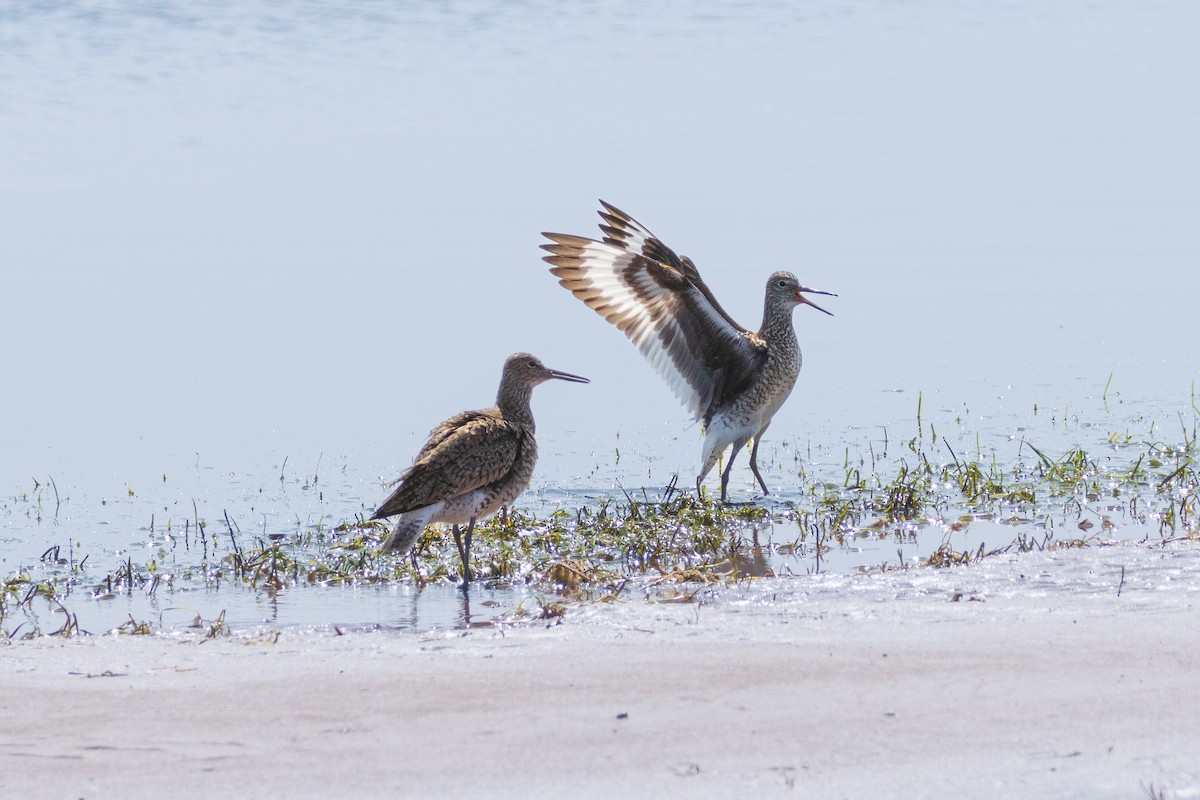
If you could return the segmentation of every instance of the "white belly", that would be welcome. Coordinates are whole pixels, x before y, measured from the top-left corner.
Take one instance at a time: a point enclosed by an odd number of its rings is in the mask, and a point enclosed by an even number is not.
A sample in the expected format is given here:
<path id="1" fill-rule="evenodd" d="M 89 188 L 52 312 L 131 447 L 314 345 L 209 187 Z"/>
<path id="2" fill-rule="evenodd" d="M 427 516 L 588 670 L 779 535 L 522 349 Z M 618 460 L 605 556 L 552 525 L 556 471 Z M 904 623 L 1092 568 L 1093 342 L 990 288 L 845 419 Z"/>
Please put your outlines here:
<path id="1" fill-rule="evenodd" d="M 713 419 L 706 431 L 702 454 L 702 462 L 707 464 L 730 446 L 735 444 L 744 445 L 761 427 L 757 415 L 752 419 L 732 414 L 717 414 Z"/>
<path id="2" fill-rule="evenodd" d="M 487 516 L 498 510 L 504 503 L 497 502 L 494 494 L 483 489 L 479 489 L 464 494 L 439 504 L 440 508 L 435 511 L 430 521 L 434 523 L 465 524 L 474 519 Z"/>

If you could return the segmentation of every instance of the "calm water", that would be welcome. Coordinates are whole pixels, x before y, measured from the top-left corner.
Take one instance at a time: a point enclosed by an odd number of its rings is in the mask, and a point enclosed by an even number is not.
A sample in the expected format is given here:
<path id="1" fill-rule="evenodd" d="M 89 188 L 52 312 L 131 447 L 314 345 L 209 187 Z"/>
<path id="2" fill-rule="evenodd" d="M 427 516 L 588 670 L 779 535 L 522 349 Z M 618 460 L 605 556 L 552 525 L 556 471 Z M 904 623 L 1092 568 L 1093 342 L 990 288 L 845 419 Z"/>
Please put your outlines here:
<path id="1" fill-rule="evenodd" d="M 727 309 L 749 327 L 758 325 L 764 276 L 781 267 L 830 292 L 832 318 L 800 308 L 795 317 L 806 358 L 800 384 L 767 436 L 779 498 L 799 496 L 795 454 L 802 451 L 810 478 L 840 475 L 845 457 L 913 433 L 919 392 L 925 418 L 963 449 L 1011 461 L 1021 434 L 1054 448 L 1100 449 L 1117 430 L 1149 439 L 1192 418 L 1192 385 L 1200 373 L 1195 316 L 1200 278 L 1200 107 L 1191 100 L 1200 72 L 1200 7 L 1192 3 L 859 2 L 647 4 L 427 3 L 394 10 L 363 2 L 203 2 L 175 12 L 135 0 L 57 2 L 9 2 L 0 11 L 0 334 L 5 353 L 0 405 L 0 575 L 35 566 L 47 547 L 81 551 L 105 566 L 180 556 L 163 546 L 165 522 L 231 517 L 246 536 L 334 523 L 375 507 L 431 426 L 455 410 L 489 404 L 506 354 L 530 349 L 551 366 L 591 377 L 592 386 L 546 385 L 535 396 L 542 451 L 530 507 L 573 506 L 621 487 L 657 490 L 675 474 L 695 474 L 700 432 L 626 340 L 559 288 L 538 259 L 540 230 L 594 234 L 597 196 L 621 206 L 698 264 Z M 521 602 L 510 593 L 473 593 L 469 619 L 453 590 L 298 590 L 273 599 L 229 586 L 96 603 L 92 629 L 158 613 L 259 620 L 424 627 L 484 620 Z M 749 498 L 752 476 L 742 465 L 731 489 Z M 864 562 L 894 557 L 890 545 Z"/>

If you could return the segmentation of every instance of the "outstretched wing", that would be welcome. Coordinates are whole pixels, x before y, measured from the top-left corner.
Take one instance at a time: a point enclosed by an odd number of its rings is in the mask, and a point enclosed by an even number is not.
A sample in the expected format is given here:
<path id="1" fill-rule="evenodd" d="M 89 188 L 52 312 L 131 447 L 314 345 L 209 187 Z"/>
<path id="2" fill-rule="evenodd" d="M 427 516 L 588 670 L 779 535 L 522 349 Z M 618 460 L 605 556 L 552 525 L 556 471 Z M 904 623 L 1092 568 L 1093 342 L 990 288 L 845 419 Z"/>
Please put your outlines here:
<path id="1" fill-rule="evenodd" d="M 411 467 L 401 476 L 399 485 L 373 514 L 372 519 L 384 518 L 452 498 L 479 488 L 499 479 L 511 469 L 519 454 L 521 434 L 516 428 L 489 410 L 462 413 L 444 422 L 433 431 Z"/>
<path id="2" fill-rule="evenodd" d="M 685 256 L 679 256 L 644 226 L 621 210 L 601 199 L 602 211 L 598 212 L 604 221 L 599 227 L 605 235 L 604 241 L 632 253 L 639 253 L 651 259 L 673 267 L 686 277 L 708 300 L 713 309 L 733 328 L 740 331 L 746 331 L 724 310 L 701 277 L 693 261 Z"/>
<path id="3" fill-rule="evenodd" d="M 743 387 L 765 360 L 765 347 L 722 314 L 706 294 L 676 266 L 624 248 L 618 241 L 599 241 L 556 233 L 544 234 L 552 243 L 541 246 L 552 255 L 544 257 L 561 284 L 626 335 L 654 367 L 695 417 L 707 423 L 714 409 L 726 395 Z M 625 242 L 640 241 L 644 250 L 650 240 L 639 225 Z"/>

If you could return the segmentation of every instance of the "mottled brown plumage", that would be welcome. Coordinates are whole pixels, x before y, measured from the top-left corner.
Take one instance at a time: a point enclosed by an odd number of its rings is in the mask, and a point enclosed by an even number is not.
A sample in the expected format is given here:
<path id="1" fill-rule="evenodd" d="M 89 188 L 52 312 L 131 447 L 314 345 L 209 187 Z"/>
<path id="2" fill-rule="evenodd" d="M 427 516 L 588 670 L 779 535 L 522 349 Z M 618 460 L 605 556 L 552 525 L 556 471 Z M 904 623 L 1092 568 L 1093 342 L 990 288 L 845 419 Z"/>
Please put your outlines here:
<path id="1" fill-rule="evenodd" d="M 401 515 L 394 529 L 381 547 L 386 552 L 407 552 L 429 523 L 451 522 L 463 566 L 464 581 L 470 581 L 469 552 L 474 523 L 513 501 L 528 487 L 537 456 L 534 422 L 530 405 L 533 387 L 549 379 L 586 383 L 588 379 L 546 368 L 535 356 L 519 352 L 506 359 L 495 407 L 456 414 L 436 427 L 410 466 L 398 481 L 399 485 L 374 513 L 372 519 Z M 460 537 L 458 524 L 469 523 L 465 538 Z"/>
<path id="2" fill-rule="evenodd" d="M 803 303 L 829 314 L 802 293 L 831 294 L 802 286 L 790 272 L 773 272 L 766 284 L 763 324 L 756 333 L 741 326 L 722 308 L 690 259 L 677 255 L 636 220 L 602 200 L 602 241 L 555 233 L 542 234 L 552 242 L 541 246 L 551 254 L 543 258 L 564 287 L 625 334 L 658 371 L 706 430 L 697 490 L 725 448 L 734 447 L 721 480 L 721 499 L 725 501 L 731 466 L 741 448 L 753 437 L 750 466 L 764 493 L 769 493 L 756 463 L 759 440 L 794 386 L 802 361 L 792 322 L 792 309 Z"/>

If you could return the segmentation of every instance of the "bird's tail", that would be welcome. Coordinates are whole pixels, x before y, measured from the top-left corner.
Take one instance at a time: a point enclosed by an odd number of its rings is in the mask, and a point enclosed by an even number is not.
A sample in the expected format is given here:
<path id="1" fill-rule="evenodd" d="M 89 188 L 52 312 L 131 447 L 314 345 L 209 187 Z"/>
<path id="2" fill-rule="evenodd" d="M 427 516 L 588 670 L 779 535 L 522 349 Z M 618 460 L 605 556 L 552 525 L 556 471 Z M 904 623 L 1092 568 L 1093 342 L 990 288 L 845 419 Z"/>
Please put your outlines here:
<path id="1" fill-rule="evenodd" d="M 381 552 L 405 554 L 413 547 L 436 510 L 436 506 L 427 506 L 419 509 L 401 514 L 392 532 L 381 544 Z"/>

